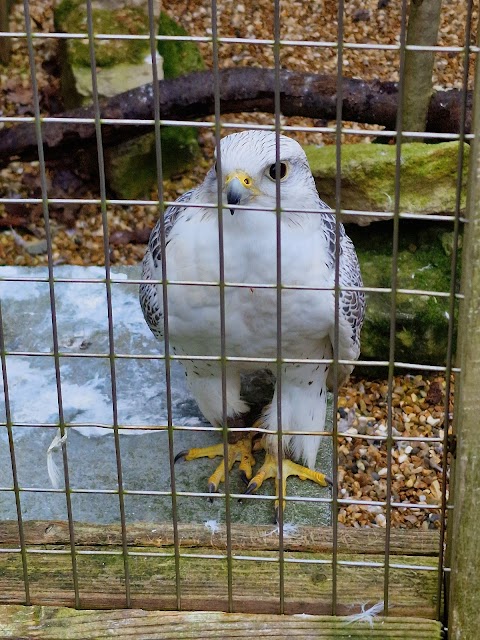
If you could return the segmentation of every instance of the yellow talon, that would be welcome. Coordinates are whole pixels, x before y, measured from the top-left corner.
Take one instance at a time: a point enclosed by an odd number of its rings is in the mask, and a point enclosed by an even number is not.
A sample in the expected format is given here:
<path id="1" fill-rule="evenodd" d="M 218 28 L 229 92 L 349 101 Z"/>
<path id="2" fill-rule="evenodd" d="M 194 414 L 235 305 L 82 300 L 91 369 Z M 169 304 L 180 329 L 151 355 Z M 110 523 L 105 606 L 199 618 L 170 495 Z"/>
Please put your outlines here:
<path id="1" fill-rule="evenodd" d="M 287 478 L 293 475 L 297 476 L 302 480 L 308 479 L 324 487 L 331 484 L 323 473 L 312 470 L 288 459 L 282 459 L 282 495 L 286 496 L 286 484 Z M 251 480 L 245 493 L 250 494 L 257 490 L 263 483 L 266 479 L 275 478 L 275 490 L 277 498 L 275 501 L 275 507 L 278 511 L 279 501 L 279 477 L 277 459 L 271 454 L 267 452 L 263 465 Z M 285 509 L 285 501 L 283 501 L 283 506 Z"/>
<path id="2" fill-rule="evenodd" d="M 176 460 L 181 457 L 184 457 L 185 461 L 189 461 L 203 457 L 207 457 L 211 459 L 218 456 L 223 456 L 224 449 L 223 447 L 223 443 L 219 443 L 219 444 L 207 447 L 201 448 L 192 448 L 186 452 L 182 452 L 176 456 Z"/>
<path id="3" fill-rule="evenodd" d="M 255 433 L 249 433 L 246 437 L 234 443 L 228 444 L 228 455 L 227 464 L 229 472 L 237 461 L 240 463 L 239 468 L 246 480 L 250 480 L 252 473 L 252 468 L 255 463 L 255 459 L 252 453 L 252 439 Z M 224 443 L 219 443 L 212 446 L 201 448 L 194 448 L 181 452 L 175 456 L 175 462 L 182 458 L 188 461 L 204 457 L 212 458 L 224 455 Z M 225 480 L 225 465 L 223 460 L 208 479 L 208 489 L 210 493 L 216 492 L 220 483 Z"/>

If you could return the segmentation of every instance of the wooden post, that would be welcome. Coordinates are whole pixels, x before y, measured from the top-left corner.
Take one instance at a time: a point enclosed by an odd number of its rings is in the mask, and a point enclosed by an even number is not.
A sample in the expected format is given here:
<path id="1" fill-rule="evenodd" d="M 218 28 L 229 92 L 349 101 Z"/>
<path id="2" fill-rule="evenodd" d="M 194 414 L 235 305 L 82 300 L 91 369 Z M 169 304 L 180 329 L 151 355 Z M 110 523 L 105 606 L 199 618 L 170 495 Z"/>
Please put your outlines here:
<path id="1" fill-rule="evenodd" d="M 403 114 L 402 131 L 425 131 L 426 127 L 428 109 L 433 90 L 433 82 L 432 78 L 435 53 L 428 51 L 413 51 L 407 50 L 405 56 L 405 74 L 403 98 Z M 440 19 L 442 0 L 411 0 L 410 5 L 406 45 L 435 46 L 437 41 Z M 403 141 L 421 141 L 417 138 L 407 138 Z"/>
<path id="2" fill-rule="evenodd" d="M 455 420 L 457 439 L 457 448 L 453 489 L 453 501 L 454 505 L 453 526 L 450 530 L 450 541 L 452 556 L 449 607 L 449 637 L 453 640 L 478 640 L 480 625 L 480 540 L 479 535 L 480 513 L 480 432 L 479 409 L 480 375 L 480 94 L 480 61 L 476 58 L 474 112 L 472 122 L 472 132 L 476 135 L 471 145 L 467 199 L 467 224 L 465 228 L 462 273 L 462 291 L 465 296 L 460 308 L 458 356 L 461 368 L 455 402 Z"/>
<path id="3" fill-rule="evenodd" d="M 9 18 L 10 0 L 0 0 L 0 31 L 9 31 Z M 11 44 L 10 38 L 4 37 L 0 37 L 0 64 L 8 64 L 10 56 Z"/>

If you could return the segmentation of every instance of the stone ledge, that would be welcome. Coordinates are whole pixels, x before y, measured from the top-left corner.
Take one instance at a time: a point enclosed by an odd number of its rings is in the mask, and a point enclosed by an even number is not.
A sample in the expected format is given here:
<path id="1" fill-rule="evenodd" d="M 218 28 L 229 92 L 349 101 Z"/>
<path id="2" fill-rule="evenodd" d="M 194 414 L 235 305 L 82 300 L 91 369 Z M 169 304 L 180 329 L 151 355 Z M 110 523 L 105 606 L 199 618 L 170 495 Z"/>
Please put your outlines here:
<path id="1" fill-rule="evenodd" d="M 447 142 L 439 144 L 411 143 L 402 145 L 400 211 L 417 214 L 455 214 L 459 142 Z M 341 147 L 342 171 L 342 208 L 363 211 L 393 212 L 395 197 L 396 145 L 370 144 L 348 144 Z M 320 147 L 308 145 L 305 149 L 320 196 L 331 206 L 335 208 L 336 168 L 336 149 L 334 145 Z M 461 209 L 465 208 L 466 186 L 468 167 L 469 145 L 464 144 L 464 158 L 462 184 Z M 363 226 L 383 218 L 373 215 L 344 217 L 344 222 L 355 222 Z"/>

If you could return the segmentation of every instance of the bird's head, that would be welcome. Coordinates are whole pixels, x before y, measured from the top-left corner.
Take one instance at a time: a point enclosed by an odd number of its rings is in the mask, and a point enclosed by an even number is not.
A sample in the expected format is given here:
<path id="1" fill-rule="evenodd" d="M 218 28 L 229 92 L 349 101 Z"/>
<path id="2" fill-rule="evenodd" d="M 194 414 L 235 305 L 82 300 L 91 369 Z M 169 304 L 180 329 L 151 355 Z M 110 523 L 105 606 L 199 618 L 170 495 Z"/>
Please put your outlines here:
<path id="1" fill-rule="evenodd" d="M 237 205 L 243 205 L 272 208 L 276 206 L 277 182 L 277 170 L 280 183 L 281 208 L 303 208 L 304 204 L 298 200 L 306 198 L 306 206 L 313 206 L 318 197 L 312 175 L 304 151 L 296 141 L 283 135 L 279 135 L 279 163 L 276 151 L 277 137 L 275 133 L 270 131 L 256 131 L 252 130 L 230 135 L 222 139 L 220 145 L 220 162 L 217 160 L 207 176 L 207 181 L 212 195 L 216 200 L 218 180 L 222 183 L 223 202 L 233 215 Z"/>

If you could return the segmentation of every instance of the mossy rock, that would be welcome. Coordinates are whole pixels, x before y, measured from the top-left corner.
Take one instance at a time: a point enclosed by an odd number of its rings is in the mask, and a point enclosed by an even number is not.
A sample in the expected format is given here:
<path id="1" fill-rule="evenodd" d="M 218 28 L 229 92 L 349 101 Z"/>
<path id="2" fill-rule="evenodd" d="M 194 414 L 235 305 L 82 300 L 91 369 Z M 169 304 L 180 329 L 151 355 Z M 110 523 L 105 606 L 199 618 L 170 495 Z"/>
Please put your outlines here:
<path id="1" fill-rule="evenodd" d="M 116 10 L 108 8 L 92 8 L 93 33 L 128 35 L 148 34 L 148 15 L 145 10 L 139 7 L 125 6 Z M 107 68 L 120 63 L 141 64 L 149 51 L 149 42 L 144 40 L 112 40 L 95 40 L 95 50 L 96 62 L 99 67 Z M 63 0 L 55 10 L 55 27 L 67 33 L 88 33 L 86 4 L 84 0 Z M 69 52 L 73 64 L 90 68 L 90 57 L 88 40 L 73 39 L 68 41 Z"/>
<path id="2" fill-rule="evenodd" d="M 400 211 L 421 214 L 454 214 L 456 204 L 457 168 L 459 149 L 459 142 L 447 142 L 439 144 L 409 143 L 402 145 L 401 158 L 400 184 L 401 188 Z M 342 146 L 341 154 L 342 166 L 342 208 L 364 211 L 394 212 L 395 196 L 396 145 L 351 144 Z M 321 197 L 331 206 L 335 206 L 336 170 L 336 146 L 307 146 L 305 150 Z M 466 187 L 468 167 L 469 146 L 465 143 L 462 182 L 461 208 L 465 208 Z M 348 218 L 362 224 L 366 224 L 379 218 L 373 215 L 367 217 L 361 216 Z"/>
<path id="3" fill-rule="evenodd" d="M 152 81 L 149 41 L 111 40 L 96 40 L 95 45 L 99 96 L 107 98 Z M 153 132 L 105 151 L 106 174 L 109 188 L 119 197 L 128 199 L 148 197 L 157 180 L 155 145 L 155 137 Z M 92 99 L 92 88 L 88 40 L 67 40 L 63 45 L 62 91 L 67 109 L 91 103 Z M 149 20 L 147 6 L 132 6 L 131 2 L 122 3 L 117 0 L 96 0 L 92 13 L 95 33 L 130 34 L 149 34 Z M 168 177 L 186 169 L 196 161 L 199 153 L 197 130 L 191 127 L 161 127 L 163 176 Z M 175 76 L 206 68 L 196 43 L 189 42 L 159 42 L 159 48 L 168 58 L 166 65 L 167 71 L 164 75 L 161 55 L 157 66 L 159 78 Z M 84 0 L 63 0 L 55 10 L 55 23 L 58 30 L 75 33 L 87 32 L 87 14 Z M 186 35 L 185 31 L 164 13 L 159 16 L 158 32 L 165 35 Z"/>
<path id="4" fill-rule="evenodd" d="M 124 143 L 108 154 L 110 168 L 107 172 L 110 187 L 121 197 L 130 198 L 146 198 L 157 180 L 155 144 L 154 134 L 147 134 L 136 140 Z M 200 153 L 197 129 L 193 127 L 171 126 L 161 127 L 162 163 L 163 176 L 167 178 L 192 166 Z M 183 41 L 158 41 L 158 51 L 163 60 L 163 73 L 165 78 L 172 78 L 206 68 L 196 43 Z M 188 35 L 186 31 L 165 13 L 161 12 L 159 18 L 158 35 Z"/>
<path id="5" fill-rule="evenodd" d="M 445 366 L 446 362 L 450 301 L 449 297 L 431 296 L 415 294 L 396 294 L 396 328 L 395 361 Z M 451 257 L 454 234 L 446 225 L 434 224 L 419 228 L 419 224 L 401 220 L 397 264 L 397 289 L 449 292 L 451 277 Z M 355 244 L 361 267 L 365 287 L 388 288 L 392 286 L 392 223 L 377 223 L 367 230 L 356 225 L 349 225 L 347 231 Z M 389 360 L 390 320 L 392 298 L 390 293 L 368 293 L 366 317 L 362 335 L 362 359 Z"/>
<path id="6" fill-rule="evenodd" d="M 149 133 L 106 150 L 106 174 L 109 187 L 120 197 L 128 199 L 140 199 L 150 196 L 150 191 L 157 182 L 155 136 Z M 163 177 L 168 178 L 172 175 L 182 171 L 197 158 L 199 151 L 198 141 L 192 134 L 192 127 L 180 127 L 166 126 L 161 128 L 161 140 Z"/>
<path id="7" fill-rule="evenodd" d="M 101 98 L 108 98 L 152 81 L 149 40 L 141 40 L 95 39 L 95 50 L 98 93 Z M 88 39 L 62 39 L 60 57 L 62 68 L 62 92 L 66 107 L 71 108 L 91 104 L 93 95 Z M 103 0 L 93 5 L 92 16 L 94 33 L 130 35 L 147 35 L 149 31 L 149 23 L 148 12 L 142 7 L 111 2 L 114 0 Z M 55 29 L 68 33 L 87 33 L 87 12 L 84 0 L 64 0 L 54 9 Z M 161 58 L 158 64 L 160 78 L 162 73 Z"/>

